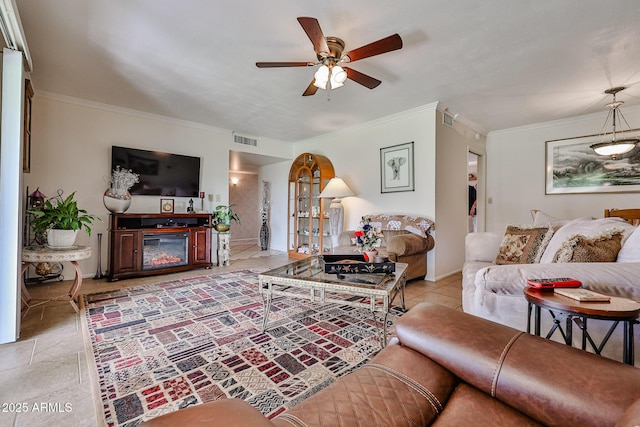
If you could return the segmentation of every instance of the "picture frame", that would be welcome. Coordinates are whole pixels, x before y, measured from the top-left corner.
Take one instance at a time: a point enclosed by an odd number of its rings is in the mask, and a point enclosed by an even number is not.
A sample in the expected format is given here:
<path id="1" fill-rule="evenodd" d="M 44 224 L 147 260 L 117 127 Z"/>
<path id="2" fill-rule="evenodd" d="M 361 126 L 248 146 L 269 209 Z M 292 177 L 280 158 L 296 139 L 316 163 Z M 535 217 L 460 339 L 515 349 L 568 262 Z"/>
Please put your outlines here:
<path id="1" fill-rule="evenodd" d="M 174 199 L 172 198 L 161 198 L 160 201 L 160 211 L 161 213 L 172 214 L 174 213 Z"/>
<path id="2" fill-rule="evenodd" d="M 385 193 L 411 191 L 415 191 L 414 174 L 414 142 L 407 142 L 409 143 L 400 144 L 380 149 L 381 193 Z"/>
<path id="3" fill-rule="evenodd" d="M 640 191 L 640 146 L 614 160 L 607 156 L 598 155 L 590 146 L 601 139 L 603 135 L 589 135 L 577 137 L 545 141 L 545 194 L 571 194 L 635 192 Z M 629 132 L 625 132 L 625 137 L 640 137 L 640 129 L 634 129 Z"/>

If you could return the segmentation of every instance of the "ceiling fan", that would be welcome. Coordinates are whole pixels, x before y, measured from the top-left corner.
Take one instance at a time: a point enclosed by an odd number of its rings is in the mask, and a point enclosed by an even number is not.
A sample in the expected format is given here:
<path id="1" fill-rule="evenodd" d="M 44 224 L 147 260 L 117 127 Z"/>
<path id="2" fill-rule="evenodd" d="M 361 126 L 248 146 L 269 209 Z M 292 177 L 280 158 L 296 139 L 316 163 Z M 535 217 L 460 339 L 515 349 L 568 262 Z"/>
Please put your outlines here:
<path id="1" fill-rule="evenodd" d="M 304 67 L 321 66 L 316 72 L 313 79 L 302 96 L 314 95 L 318 89 L 334 89 L 343 85 L 344 81 L 348 78 L 370 89 L 377 87 L 381 81 L 348 67 L 344 67 L 338 64 L 351 62 L 403 48 L 402 39 L 397 33 L 350 51 L 343 53 L 345 43 L 341 38 L 324 36 L 317 19 L 310 17 L 297 17 L 299 22 L 314 46 L 318 62 L 256 62 L 257 68 L 290 67 Z"/>

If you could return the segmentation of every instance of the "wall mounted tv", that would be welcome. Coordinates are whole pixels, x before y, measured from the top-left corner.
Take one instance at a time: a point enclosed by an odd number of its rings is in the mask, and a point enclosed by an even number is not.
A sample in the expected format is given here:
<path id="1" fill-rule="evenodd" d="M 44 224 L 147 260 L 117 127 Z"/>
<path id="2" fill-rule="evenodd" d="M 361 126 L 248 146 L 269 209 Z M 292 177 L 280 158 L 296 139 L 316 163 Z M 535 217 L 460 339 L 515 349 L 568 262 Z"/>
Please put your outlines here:
<path id="1" fill-rule="evenodd" d="M 148 195 L 190 197 L 198 197 L 200 185 L 200 158 L 196 157 L 115 146 L 112 146 L 112 171 L 119 165 L 122 168 L 131 170 L 139 175 L 140 182 L 134 185 L 129 191 L 131 195 Z"/>

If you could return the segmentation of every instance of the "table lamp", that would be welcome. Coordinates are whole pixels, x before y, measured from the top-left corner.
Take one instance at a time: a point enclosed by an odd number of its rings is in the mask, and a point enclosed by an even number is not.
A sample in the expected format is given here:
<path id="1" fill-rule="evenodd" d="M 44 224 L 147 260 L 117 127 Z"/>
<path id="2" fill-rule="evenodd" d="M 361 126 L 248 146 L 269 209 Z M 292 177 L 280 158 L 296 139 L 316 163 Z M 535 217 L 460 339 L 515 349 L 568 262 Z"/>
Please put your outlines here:
<path id="1" fill-rule="evenodd" d="M 356 195 L 353 192 L 342 179 L 338 177 L 334 177 L 327 184 L 319 195 L 320 198 L 331 198 L 332 200 L 329 209 L 329 213 L 330 233 L 333 247 L 338 246 L 338 237 L 343 228 L 344 210 L 343 206 L 341 203 L 341 198 L 347 197 Z"/>

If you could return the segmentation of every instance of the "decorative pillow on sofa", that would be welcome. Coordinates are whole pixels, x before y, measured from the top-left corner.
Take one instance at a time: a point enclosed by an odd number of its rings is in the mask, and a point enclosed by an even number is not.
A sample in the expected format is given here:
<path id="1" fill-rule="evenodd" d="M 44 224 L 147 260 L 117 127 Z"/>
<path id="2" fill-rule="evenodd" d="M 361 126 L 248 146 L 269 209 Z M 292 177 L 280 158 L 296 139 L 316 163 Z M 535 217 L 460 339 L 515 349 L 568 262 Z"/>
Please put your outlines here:
<path id="1" fill-rule="evenodd" d="M 640 262 L 640 226 L 636 226 L 634 232 L 627 238 L 618 254 L 616 262 Z"/>
<path id="2" fill-rule="evenodd" d="M 553 236 L 540 260 L 540 263 L 552 263 L 555 255 L 565 241 L 577 235 L 581 235 L 591 238 L 601 235 L 612 228 L 617 228 L 623 232 L 622 242 L 623 246 L 626 239 L 636 228 L 621 218 L 606 218 L 592 219 L 579 218 L 569 222 L 556 230 Z"/>
<path id="3" fill-rule="evenodd" d="M 554 257 L 553 262 L 557 263 L 582 262 L 615 262 L 621 247 L 621 243 L 623 235 L 622 231 L 618 229 L 611 229 L 598 236 L 591 238 L 586 237 L 582 235 L 576 235 L 565 241 L 557 252 Z"/>
<path id="4" fill-rule="evenodd" d="M 533 227 L 509 225 L 506 229 L 495 263 L 499 265 L 510 264 L 538 263 L 543 253 L 553 234 L 553 229 L 547 225 L 543 227 Z"/>
<path id="5" fill-rule="evenodd" d="M 434 223 L 429 219 L 418 216 L 386 214 L 377 214 L 373 215 L 364 215 L 370 218 L 372 226 L 377 227 L 383 230 L 383 235 L 385 230 L 405 230 L 411 233 L 427 238 L 427 234 L 429 230 L 434 228 Z"/>
<path id="6" fill-rule="evenodd" d="M 556 229 L 574 220 L 572 219 L 563 219 L 555 217 L 544 212 L 533 208 L 530 212 L 532 217 L 534 226 L 541 226 L 548 225 L 552 226 Z M 580 220 L 592 220 L 595 218 L 587 217 L 581 217 Z"/>

